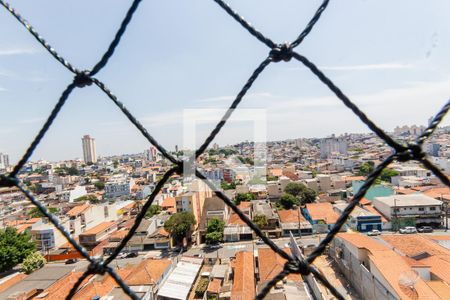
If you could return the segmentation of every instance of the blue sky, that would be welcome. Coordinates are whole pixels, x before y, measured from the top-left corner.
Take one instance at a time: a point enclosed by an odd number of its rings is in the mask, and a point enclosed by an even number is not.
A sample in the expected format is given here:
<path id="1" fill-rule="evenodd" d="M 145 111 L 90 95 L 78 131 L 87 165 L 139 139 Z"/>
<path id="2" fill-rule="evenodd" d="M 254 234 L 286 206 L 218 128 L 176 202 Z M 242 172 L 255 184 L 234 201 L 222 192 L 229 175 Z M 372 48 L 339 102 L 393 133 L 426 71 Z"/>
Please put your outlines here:
<path id="1" fill-rule="evenodd" d="M 161 143 L 169 149 L 182 144 L 183 109 L 226 108 L 259 63 L 267 56 L 269 49 L 253 37 L 211 0 L 173 1 L 142 1 L 111 62 L 97 75 Z M 317 65 L 357 104 L 384 129 L 391 130 L 397 125 L 426 124 L 429 117 L 436 113 L 450 96 L 450 25 L 450 2 L 446 0 L 425 1 L 413 0 L 354 0 L 336 1 L 331 2 L 313 31 L 297 49 Z M 19 23 L 3 7 L 0 11 L 0 104 L 0 152 L 7 152 L 15 163 L 44 122 L 61 93 L 72 80 L 72 75 L 50 56 Z M 241 108 L 266 109 L 268 140 L 301 137 L 320 137 L 347 132 L 368 132 L 367 128 L 307 70 L 295 61 L 271 64 L 256 82 L 243 102 Z M 131 1 L 69 1 L 43 0 L 10 2 L 59 53 L 80 69 L 90 69 L 107 49 Z M 93 86 L 75 90 L 32 158 L 54 160 L 81 157 L 81 137 L 87 133 L 96 138 L 98 155 L 140 152 L 149 145 L 105 95 Z M 277 43 L 292 40 L 301 32 L 321 1 L 232 0 L 228 3 L 261 31 Z M 219 144 L 232 143 L 251 138 L 252 126 L 251 122 L 236 122 L 226 126 L 216 139 Z M 198 126 L 199 142 L 215 124 L 211 123 Z"/>

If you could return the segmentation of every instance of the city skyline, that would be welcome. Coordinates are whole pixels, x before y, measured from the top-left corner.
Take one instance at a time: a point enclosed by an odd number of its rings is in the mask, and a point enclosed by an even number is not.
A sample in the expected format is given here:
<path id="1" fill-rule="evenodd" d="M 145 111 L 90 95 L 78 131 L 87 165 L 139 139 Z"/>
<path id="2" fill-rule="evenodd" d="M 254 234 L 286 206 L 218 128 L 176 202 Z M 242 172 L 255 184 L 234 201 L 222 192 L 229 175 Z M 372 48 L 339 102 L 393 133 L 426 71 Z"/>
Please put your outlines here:
<path id="1" fill-rule="evenodd" d="M 99 76 L 160 143 L 169 149 L 182 144 L 182 109 L 227 108 L 252 71 L 267 54 L 267 49 L 252 38 L 212 3 L 197 1 L 192 5 L 168 1 L 163 3 L 143 4 L 110 64 Z M 424 8 L 420 1 L 372 2 L 355 0 L 342 3 L 333 3 L 299 50 L 316 64 L 379 126 L 388 131 L 401 124 L 425 124 L 430 116 L 436 114 L 449 96 L 450 79 L 446 71 L 450 66 L 447 57 L 449 42 L 444 37 L 450 34 L 447 23 L 450 6 L 449 1 L 436 1 Z M 0 151 L 9 153 L 12 161 L 17 161 L 42 125 L 63 89 L 72 79 L 5 11 L 0 19 L 0 33 L 4 38 L 0 51 L 0 95 L 8 110 L 0 122 Z M 307 70 L 294 62 L 271 65 L 245 96 L 240 107 L 268 109 L 268 140 L 298 137 L 320 137 L 347 132 L 368 132 L 367 128 Z M 45 158 L 56 159 L 80 156 L 77 138 L 87 132 L 105 142 L 103 148 L 119 153 L 131 153 L 150 145 L 105 96 L 90 88 L 74 92 L 31 159 Z M 109 43 L 126 8 L 126 4 L 97 1 L 87 11 L 78 3 L 71 4 L 53 3 L 54 11 L 50 13 L 36 3 L 12 3 L 61 54 L 80 68 L 88 68 Z M 321 1 L 302 3 L 291 1 L 273 6 L 272 1 L 230 1 L 231 5 L 259 29 L 277 41 L 291 40 L 308 20 Z M 220 144 L 229 144 L 251 137 L 251 129 L 241 124 L 227 124 L 215 141 Z M 199 139 L 205 138 L 215 124 L 199 125 Z M 179 22 L 168 24 L 163 16 L 170 11 Z M 81 50 L 73 46 L 78 43 L 92 45 Z M 402 13 L 412 16 L 399 22 L 397 16 Z M 64 31 L 53 27 L 55 23 L 64 24 Z M 87 22 L 78 22 L 78 15 L 84 15 Z M 100 17 L 106 21 L 91 26 Z M 102 5 L 108 5 L 110 9 L 105 13 Z M 384 15 L 384 22 L 379 21 L 378 14 Z M 441 125 L 449 125 L 447 118 Z M 184 45 L 180 51 L 179 42 Z"/>

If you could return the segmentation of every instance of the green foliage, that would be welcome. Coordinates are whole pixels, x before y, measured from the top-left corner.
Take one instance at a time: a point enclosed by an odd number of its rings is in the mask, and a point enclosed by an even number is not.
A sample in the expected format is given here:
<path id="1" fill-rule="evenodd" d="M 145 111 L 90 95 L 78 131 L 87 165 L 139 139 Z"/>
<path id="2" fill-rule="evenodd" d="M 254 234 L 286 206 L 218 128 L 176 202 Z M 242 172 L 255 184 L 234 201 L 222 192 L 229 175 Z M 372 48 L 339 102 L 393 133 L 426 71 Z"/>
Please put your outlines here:
<path id="1" fill-rule="evenodd" d="M 278 177 L 276 176 L 268 175 L 267 177 L 267 181 L 278 181 Z"/>
<path id="2" fill-rule="evenodd" d="M 196 222 L 195 218 L 193 214 L 189 212 L 180 212 L 173 215 L 165 222 L 164 226 L 165 230 L 171 234 L 175 241 L 181 241 L 190 231 L 192 227 Z"/>
<path id="3" fill-rule="evenodd" d="M 245 164 L 254 165 L 254 162 L 252 158 L 247 157 L 237 156 L 237 158 L 241 163 Z"/>
<path id="4" fill-rule="evenodd" d="M 26 257 L 35 251 L 35 244 L 32 240 L 30 234 L 26 233 L 18 233 L 16 229 L 11 227 L 7 227 L 6 229 L 0 229 L 0 272 L 8 271 L 18 264 L 23 262 Z"/>
<path id="5" fill-rule="evenodd" d="M 95 187 L 99 190 L 103 190 L 105 186 L 105 183 L 101 181 L 96 181 L 94 184 Z"/>
<path id="6" fill-rule="evenodd" d="M 207 298 L 207 300 L 217 300 L 217 299 L 216 295 L 209 295 Z"/>
<path id="7" fill-rule="evenodd" d="M 44 217 L 44 214 L 36 207 L 35 207 L 29 211 L 27 215 L 31 218 L 40 218 Z M 57 208 L 53 207 L 48 207 L 47 210 L 51 213 L 53 214 L 57 212 L 58 210 Z"/>
<path id="8" fill-rule="evenodd" d="M 300 204 L 305 203 L 311 203 L 315 201 L 317 194 L 315 191 L 307 187 L 303 184 L 301 183 L 291 182 L 286 185 L 284 192 L 293 196 L 299 199 L 300 200 Z"/>
<path id="9" fill-rule="evenodd" d="M 95 195 L 89 194 L 87 195 L 86 195 L 79 197 L 75 199 L 74 198 L 74 202 L 82 202 L 89 201 L 91 203 L 98 203 L 100 202 L 98 198 Z"/>
<path id="10" fill-rule="evenodd" d="M 211 157 L 207 157 L 203 159 L 203 163 L 206 164 L 210 163 L 211 164 L 217 164 L 217 162 L 216 158 Z"/>
<path id="11" fill-rule="evenodd" d="M 54 173 L 58 175 L 63 177 L 69 175 L 73 176 L 78 175 L 79 175 L 79 172 L 77 168 L 73 167 L 57 167 L 54 169 Z"/>
<path id="12" fill-rule="evenodd" d="M 243 201 L 247 201 L 256 200 L 256 195 L 251 193 L 238 193 L 235 198 L 234 201 L 235 204 L 238 205 Z"/>
<path id="13" fill-rule="evenodd" d="M 280 206 L 284 209 L 290 209 L 295 205 L 299 205 L 299 199 L 291 194 L 285 193 L 281 196 L 279 203 Z"/>
<path id="14" fill-rule="evenodd" d="M 259 177 L 257 176 L 253 176 L 253 177 L 248 183 L 249 185 L 264 184 L 265 184 L 265 181 Z"/>
<path id="15" fill-rule="evenodd" d="M 212 218 L 214 219 L 209 220 L 207 225 L 206 236 L 206 243 L 209 244 L 216 244 L 222 241 L 223 239 L 223 235 L 225 223 L 221 220 L 217 218 Z"/>
<path id="16" fill-rule="evenodd" d="M 151 205 L 148 209 L 145 215 L 146 218 L 150 218 L 155 215 L 158 215 L 160 212 L 161 211 L 160 206 L 156 205 Z"/>
<path id="17" fill-rule="evenodd" d="M 361 176 L 366 176 L 373 172 L 374 168 L 374 163 L 373 161 L 369 161 L 362 164 L 359 169 L 358 175 Z"/>
<path id="18" fill-rule="evenodd" d="M 236 187 L 236 183 L 234 182 L 229 183 L 225 181 L 224 180 L 221 184 L 221 188 L 224 190 L 228 190 L 235 189 Z"/>
<path id="19" fill-rule="evenodd" d="M 253 217 L 253 221 L 260 229 L 266 226 L 268 223 L 267 217 L 264 215 L 256 215 Z"/>
<path id="20" fill-rule="evenodd" d="M 209 283 L 209 279 L 206 277 L 202 277 L 198 282 L 197 286 L 195 290 L 195 293 L 196 297 L 202 297 L 206 291 Z"/>
<path id="21" fill-rule="evenodd" d="M 45 265 L 46 261 L 46 259 L 38 252 L 34 252 L 30 254 L 23 260 L 21 270 L 27 274 L 29 274 L 36 270 L 41 268 Z"/>
<path id="22" fill-rule="evenodd" d="M 230 156 L 231 155 L 236 154 L 239 152 L 233 149 L 217 149 L 219 150 L 213 149 L 208 150 L 208 152 L 210 156 L 222 154 L 226 157 Z"/>
<path id="23" fill-rule="evenodd" d="M 398 176 L 399 174 L 399 172 L 395 170 L 388 168 L 384 169 L 383 170 L 381 173 L 380 178 L 382 181 L 391 182 L 391 177 Z"/>
<path id="24" fill-rule="evenodd" d="M 119 163 L 117 160 L 114 160 L 113 163 L 113 167 L 116 169 L 118 167 Z"/>

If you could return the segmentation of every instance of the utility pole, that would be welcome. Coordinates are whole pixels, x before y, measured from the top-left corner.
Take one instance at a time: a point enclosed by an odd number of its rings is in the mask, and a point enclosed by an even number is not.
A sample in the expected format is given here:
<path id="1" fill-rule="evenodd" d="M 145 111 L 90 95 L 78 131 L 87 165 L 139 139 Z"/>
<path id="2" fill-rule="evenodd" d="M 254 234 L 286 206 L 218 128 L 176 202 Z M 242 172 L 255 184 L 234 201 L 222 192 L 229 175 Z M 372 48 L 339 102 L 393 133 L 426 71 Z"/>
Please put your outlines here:
<path id="1" fill-rule="evenodd" d="M 302 238 L 301 227 L 301 218 L 300 213 L 301 215 L 301 208 L 299 204 L 298 212 L 298 216 L 299 230 L 299 237 Z"/>
<path id="2" fill-rule="evenodd" d="M 398 229 L 398 219 L 397 210 L 396 199 L 394 195 L 394 207 L 395 223 L 395 231 L 399 230 Z"/>

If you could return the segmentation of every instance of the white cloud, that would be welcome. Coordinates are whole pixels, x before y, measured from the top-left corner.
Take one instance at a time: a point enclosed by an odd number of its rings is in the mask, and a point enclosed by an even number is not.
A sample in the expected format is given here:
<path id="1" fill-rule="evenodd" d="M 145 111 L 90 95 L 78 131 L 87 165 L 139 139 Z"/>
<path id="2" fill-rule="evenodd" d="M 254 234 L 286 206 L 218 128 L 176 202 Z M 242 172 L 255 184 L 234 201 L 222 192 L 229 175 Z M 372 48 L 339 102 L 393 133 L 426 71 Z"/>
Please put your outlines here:
<path id="1" fill-rule="evenodd" d="M 227 101 L 233 101 L 236 97 L 236 95 L 228 95 L 226 96 L 219 96 L 206 98 L 197 100 L 197 102 L 204 103 L 214 102 Z M 272 97 L 272 94 L 267 92 L 260 92 L 256 93 L 249 93 L 244 96 L 244 98 L 249 98 Z"/>
<path id="2" fill-rule="evenodd" d="M 0 50 L 0 56 L 5 56 L 22 55 L 35 54 L 40 52 L 43 50 L 39 50 L 35 48 L 15 47 L 17 48 L 1 49 Z"/>
<path id="3" fill-rule="evenodd" d="M 381 63 L 379 64 L 370 64 L 354 65 L 332 66 L 318 66 L 319 69 L 325 71 L 367 71 L 388 70 L 411 69 L 415 66 L 411 64 L 393 63 Z M 307 68 L 303 66 L 299 67 L 289 68 L 289 70 L 307 70 Z"/>
<path id="4" fill-rule="evenodd" d="M 42 117 L 39 118 L 33 118 L 21 120 L 17 123 L 22 124 L 29 124 L 40 123 L 44 121 L 46 119 Z"/>

